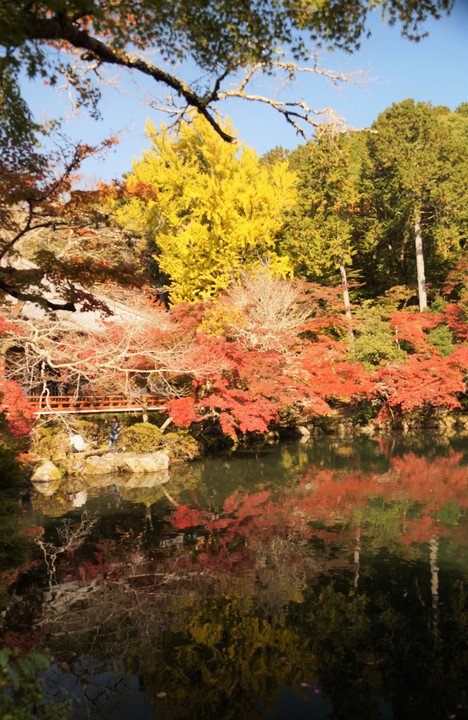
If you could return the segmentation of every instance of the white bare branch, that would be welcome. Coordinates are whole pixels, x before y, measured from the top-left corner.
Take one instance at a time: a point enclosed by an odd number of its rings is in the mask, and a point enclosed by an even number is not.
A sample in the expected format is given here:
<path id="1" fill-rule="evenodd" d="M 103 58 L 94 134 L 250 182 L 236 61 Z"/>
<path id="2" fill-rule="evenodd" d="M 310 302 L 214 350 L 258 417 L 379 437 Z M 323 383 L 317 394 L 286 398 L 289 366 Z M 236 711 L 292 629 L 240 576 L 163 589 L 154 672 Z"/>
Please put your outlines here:
<path id="1" fill-rule="evenodd" d="M 168 314 L 162 307 L 139 306 L 136 301 L 127 319 L 122 317 L 101 321 L 101 331 L 79 329 L 68 320 L 66 312 L 58 322 L 46 316 L 41 319 L 16 318 L 15 323 L 20 331 L 15 344 L 10 337 L 7 361 L 7 374 L 26 388 L 36 388 L 47 394 L 51 382 L 60 390 L 53 394 L 67 394 L 71 391 L 76 395 L 83 390 L 142 397 L 147 392 L 168 396 L 185 394 L 179 378 L 202 378 L 220 368 L 217 358 L 202 356 L 193 331 L 181 334 L 180 329 L 175 328 Z"/>
<path id="2" fill-rule="evenodd" d="M 263 350 L 277 349 L 288 350 L 307 320 L 313 313 L 315 308 L 305 296 L 298 283 L 273 275 L 267 262 L 260 264 L 256 270 L 242 275 L 240 284 L 233 284 L 223 301 L 228 305 L 237 309 L 235 326 L 231 327 L 230 331 L 247 346 Z M 226 318 L 231 315 L 227 311 Z"/>
<path id="3" fill-rule="evenodd" d="M 323 125 L 334 126 L 342 130 L 347 127 L 346 120 L 330 107 L 314 110 L 305 99 L 290 101 L 282 100 L 279 96 L 286 87 L 298 81 L 299 74 L 310 74 L 321 77 L 338 89 L 350 84 L 362 86 L 375 79 L 370 77 L 368 71 L 359 70 L 347 72 L 325 68 L 320 65 L 318 55 L 313 53 L 310 65 L 302 66 L 292 61 L 276 61 L 267 65 L 259 63 L 246 69 L 240 80 L 228 89 L 221 88 L 225 75 L 214 80 L 211 90 L 205 95 L 216 101 L 233 98 L 267 105 L 282 115 L 289 124 L 293 126 L 297 133 L 306 138 L 307 128 L 316 130 Z M 179 98 L 166 91 L 164 95 L 164 102 L 143 88 L 140 88 L 144 104 L 160 112 L 165 113 L 172 117 L 175 124 L 185 117 L 191 106 L 185 103 L 181 104 Z M 279 84 L 277 92 L 269 94 L 254 92 L 248 89 L 252 84 L 263 85 L 273 75 Z"/>
<path id="4" fill-rule="evenodd" d="M 318 57 L 315 53 L 311 58 L 311 66 L 300 66 L 296 63 L 291 61 L 275 61 L 270 67 L 260 63 L 253 66 L 247 70 L 240 82 L 229 90 L 220 90 L 216 93 L 218 99 L 234 98 L 266 104 L 281 114 L 289 124 L 295 128 L 296 132 L 305 138 L 307 126 L 317 128 L 324 123 L 335 125 L 342 128 L 346 127 L 346 121 L 329 107 L 318 110 L 312 108 L 304 99 L 295 101 L 287 101 L 261 94 L 249 92 L 246 87 L 260 76 L 264 78 L 270 75 L 273 69 L 276 79 L 283 74 L 282 90 L 291 83 L 296 82 L 298 74 L 303 73 L 317 75 L 324 78 L 336 88 L 349 84 L 362 85 L 370 80 L 367 72 L 359 70 L 351 72 L 342 72 L 321 67 L 318 62 Z"/>

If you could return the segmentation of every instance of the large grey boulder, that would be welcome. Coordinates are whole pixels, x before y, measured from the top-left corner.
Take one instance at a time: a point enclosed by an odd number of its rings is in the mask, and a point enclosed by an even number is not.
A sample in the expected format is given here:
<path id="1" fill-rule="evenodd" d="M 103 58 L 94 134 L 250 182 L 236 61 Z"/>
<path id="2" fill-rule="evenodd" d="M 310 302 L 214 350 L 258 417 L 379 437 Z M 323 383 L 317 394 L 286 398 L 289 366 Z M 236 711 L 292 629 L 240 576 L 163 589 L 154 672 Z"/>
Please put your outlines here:
<path id="1" fill-rule="evenodd" d="M 125 473 L 157 473 L 167 469 L 169 465 L 169 458 L 164 452 L 158 451 L 158 452 L 145 454 L 129 453 L 109 453 L 99 456 L 90 456 L 80 461 L 78 471 L 82 476 L 100 475 L 118 472 Z M 68 469 L 69 472 L 73 472 L 69 462 Z"/>
<path id="2" fill-rule="evenodd" d="M 58 480 L 62 480 L 62 474 L 60 470 L 56 467 L 52 461 L 46 459 L 39 462 L 32 474 L 31 479 L 33 483 L 38 482 L 46 482 Z"/>
<path id="3" fill-rule="evenodd" d="M 118 472 L 118 466 L 116 462 L 116 458 L 117 456 L 111 453 L 100 456 L 90 456 L 80 462 L 79 473 L 84 476 L 94 475 L 110 474 L 108 473 Z"/>
<path id="4" fill-rule="evenodd" d="M 119 467 L 119 471 L 135 473 L 141 473 L 156 472 L 167 469 L 169 465 L 169 457 L 164 453 L 160 451 L 150 454 L 142 454 L 126 453 L 121 456 L 118 463 Z"/>

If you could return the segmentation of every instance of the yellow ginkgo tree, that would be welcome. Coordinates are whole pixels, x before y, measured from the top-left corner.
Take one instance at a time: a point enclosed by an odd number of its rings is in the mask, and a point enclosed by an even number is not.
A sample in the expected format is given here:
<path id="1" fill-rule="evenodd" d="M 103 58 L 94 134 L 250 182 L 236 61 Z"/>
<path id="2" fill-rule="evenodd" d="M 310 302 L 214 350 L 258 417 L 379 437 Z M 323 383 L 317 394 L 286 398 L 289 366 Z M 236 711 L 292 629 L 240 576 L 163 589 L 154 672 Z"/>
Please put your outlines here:
<path id="1" fill-rule="evenodd" d="M 244 273 L 268 257 L 271 272 L 284 276 L 290 274 L 291 268 L 287 258 L 276 253 L 276 236 L 281 226 L 283 211 L 295 203 L 295 178 L 286 161 L 269 166 L 262 163 L 254 150 L 242 144 L 225 143 L 202 116 L 193 116 L 190 121 L 181 123 L 177 132 L 164 126 L 159 131 L 149 121 L 145 130 L 152 145 L 134 165 L 132 172 L 126 176 L 127 198 L 114 207 L 118 222 L 155 240 L 157 251 L 155 257 L 161 270 L 169 279 L 171 302 L 192 301 L 216 296 Z M 231 134 L 232 130 L 228 121 L 226 128 Z"/>

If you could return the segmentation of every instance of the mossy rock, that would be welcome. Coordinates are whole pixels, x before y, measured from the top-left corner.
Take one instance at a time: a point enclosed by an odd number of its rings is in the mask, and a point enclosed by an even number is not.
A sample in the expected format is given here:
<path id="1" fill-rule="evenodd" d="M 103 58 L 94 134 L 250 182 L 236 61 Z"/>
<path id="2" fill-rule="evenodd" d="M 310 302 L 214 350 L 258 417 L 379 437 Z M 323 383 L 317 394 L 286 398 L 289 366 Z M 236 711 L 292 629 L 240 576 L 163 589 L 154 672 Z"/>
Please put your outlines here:
<path id="1" fill-rule="evenodd" d="M 78 419 L 74 419 L 70 424 L 74 431 L 82 436 L 86 443 L 92 447 L 98 447 L 108 439 L 109 433 L 109 427 L 103 423 L 105 422 L 99 422 L 92 420 Z"/>
<path id="2" fill-rule="evenodd" d="M 50 432 L 51 428 L 45 428 L 46 432 L 41 431 L 41 436 L 34 444 L 32 448 L 33 453 L 39 456 L 54 460 L 65 457 L 72 450 L 69 438 L 69 434 L 62 431 L 58 431 L 56 427 Z"/>
<path id="3" fill-rule="evenodd" d="M 190 461 L 201 457 L 204 453 L 205 449 L 203 445 L 190 435 L 188 431 L 180 430 L 176 432 L 172 432 L 162 435 L 163 448 L 171 460 Z"/>
<path id="4" fill-rule="evenodd" d="M 70 444 L 70 436 L 74 434 L 82 435 L 87 447 L 96 448 L 101 444 L 108 440 L 109 431 L 107 426 L 98 424 L 98 423 L 80 418 L 74 418 L 67 421 L 66 426 L 60 423 L 52 422 L 46 426 L 40 428 L 39 435 L 39 439 L 34 442 L 33 448 L 33 452 L 40 456 L 52 459 L 58 459 L 63 457 L 72 452 L 72 448 Z"/>
<path id="5" fill-rule="evenodd" d="M 338 420 L 336 416 L 324 415 L 322 416 L 318 416 L 313 419 L 313 428 L 321 430 L 324 434 L 332 434 L 338 431 L 339 418 Z"/>
<path id="6" fill-rule="evenodd" d="M 123 429 L 120 434 L 119 441 L 119 449 L 123 451 L 123 447 L 128 452 L 145 453 L 156 450 L 161 449 L 163 435 L 157 426 L 149 423 L 137 423 L 129 427 Z"/>

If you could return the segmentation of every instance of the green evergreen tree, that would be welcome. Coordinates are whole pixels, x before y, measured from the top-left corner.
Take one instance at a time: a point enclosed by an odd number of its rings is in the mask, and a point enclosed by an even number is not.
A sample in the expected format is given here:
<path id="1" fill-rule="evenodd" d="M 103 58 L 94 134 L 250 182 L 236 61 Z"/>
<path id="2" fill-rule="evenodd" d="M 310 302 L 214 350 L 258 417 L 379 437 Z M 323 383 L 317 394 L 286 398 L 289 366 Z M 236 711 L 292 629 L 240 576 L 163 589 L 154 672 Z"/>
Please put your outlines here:
<path id="1" fill-rule="evenodd" d="M 364 149 L 358 133 L 336 133 L 331 128 L 319 137 L 294 151 L 290 157 L 291 167 L 298 173 L 298 202 L 287 214 L 281 247 L 290 257 L 297 274 L 310 280 L 334 284 L 342 283 L 345 308 L 348 315 L 350 311 L 348 284 L 348 269 L 353 267 L 354 257 L 358 251 L 357 236 L 361 198 L 360 180 Z"/>
<path id="2" fill-rule="evenodd" d="M 419 306 L 421 311 L 427 306 L 426 274 L 432 285 L 437 287 L 460 254 L 468 233 L 468 211 L 466 200 L 468 189 L 468 148 L 465 121 L 462 113 L 447 114 L 427 103 L 416 103 L 409 99 L 392 106 L 382 113 L 367 134 L 367 143 L 370 160 L 367 176 L 363 180 L 363 193 L 372 201 L 368 214 L 367 244 L 372 250 L 373 262 L 367 264 L 367 273 L 386 278 L 387 287 L 397 283 L 413 285 L 417 277 Z M 451 131 L 450 124 L 456 131 Z"/>

